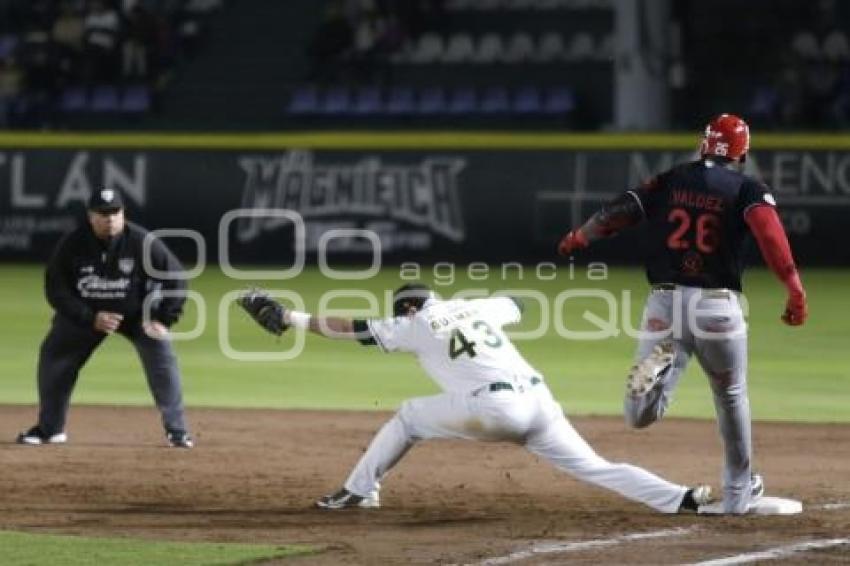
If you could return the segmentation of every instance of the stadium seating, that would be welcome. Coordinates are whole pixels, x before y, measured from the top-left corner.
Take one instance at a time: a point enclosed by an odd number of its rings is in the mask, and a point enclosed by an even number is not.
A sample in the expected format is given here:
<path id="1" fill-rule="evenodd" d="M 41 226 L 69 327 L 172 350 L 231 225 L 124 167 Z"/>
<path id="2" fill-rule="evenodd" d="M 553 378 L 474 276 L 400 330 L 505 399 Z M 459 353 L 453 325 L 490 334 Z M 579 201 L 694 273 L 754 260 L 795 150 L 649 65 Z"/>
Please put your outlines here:
<path id="1" fill-rule="evenodd" d="M 143 85 L 134 85 L 126 88 L 120 102 L 119 111 L 131 114 L 148 112 L 151 108 L 151 97 L 149 88 Z"/>
<path id="2" fill-rule="evenodd" d="M 557 86 L 541 89 L 532 85 L 524 85 L 514 88 L 502 85 L 479 88 L 461 86 L 450 89 L 434 85 L 417 88 L 410 85 L 399 85 L 383 88 L 373 85 L 357 87 L 353 90 L 335 86 L 323 88 L 311 85 L 294 88 L 284 109 L 291 116 L 303 115 L 337 117 L 374 116 L 434 116 L 469 115 L 494 116 L 503 115 L 528 116 L 532 115 L 567 116 L 576 109 L 575 95 L 569 87 Z"/>
<path id="3" fill-rule="evenodd" d="M 290 117 L 304 115 L 307 106 L 312 117 L 332 115 L 341 118 L 390 117 L 381 123 L 392 124 L 392 117 L 434 117 L 433 124 L 463 124 L 466 120 L 470 125 L 509 124 L 521 115 L 524 124 L 533 122 L 534 117 L 575 117 L 575 124 L 588 124 L 611 116 L 613 81 L 613 3 L 582 0 L 448 0 L 443 6 L 448 16 L 416 21 L 416 32 L 392 36 L 389 42 L 374 37 L 373 50 L 366 54 L 359 48 L 357 29 L 381 30 L 372 13 L 365 9 L 351 29 L 355 30 L 354 51 L 340 51 L 336 78 L 325 64 L 315 70 L 321 84 L 318 95 L 300 85 L 293 85 L 285 114 Z M 353 105 L 330 112 L 326 106 L 335 95 L 336 84 L 349 86 L 353 83 L 379 85 L 356 93 Z M 558 123 L 538 120 L 538 126 Z"/>
<path id="4" fill-rule="evenodd" d="M 103 114 L 142 114 L 150 111 L 152 106 L 152 98 L 150 89 L 145 85 L 129 85 L 123 88 L 112 85 L 100 85 L 92 89 L 79 86 L 72 86 L 64 89 L 59 96 L 57 106 L 58 111 L 65 115 L 81 115 L 90 113 Z"/>
<path id="5" fill-rule="evenodd" d="M 78 112 L 86 110 L 88 101 L 87 93 L 83 87 L 71 87 L 64 90 L 61 95 L 59 105 L 61 112 Z"/>
<path id="6" fill-rule="evenodd" d="M 101 85 L 94 88 L 91 95 L 88 107 L 92 112 L 116 112 L 119 108 L 119 97 L 117 87 L 110 85 Z"/>

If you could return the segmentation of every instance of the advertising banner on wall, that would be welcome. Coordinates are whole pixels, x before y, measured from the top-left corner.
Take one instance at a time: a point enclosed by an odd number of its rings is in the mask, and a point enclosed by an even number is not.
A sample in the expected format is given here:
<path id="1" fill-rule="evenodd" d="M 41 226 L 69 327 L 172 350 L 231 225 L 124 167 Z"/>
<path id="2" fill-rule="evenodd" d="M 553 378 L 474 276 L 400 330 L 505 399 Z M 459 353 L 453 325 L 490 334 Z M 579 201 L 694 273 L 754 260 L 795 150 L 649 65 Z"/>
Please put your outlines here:
<path id="1" fill-rule="evenodd" d="M 269 263 L 291 259 L 296 245 L 303 246 L 309 262 L 320 244 L 342 260 L 368 261 L 378 240 L 385 261 L 533 261 L 552 258 L 559 235 L 579 222 L 608 199 L 678 161 L 694 158 L 690 152 L 617 150 L 371 151 L 289 149 L 278 151 L 198 150 L 134 150 L 0 149 L 0 260 L 44 260 L 60 236 L 83 218 L 86 201 L 94 189 L 107 188 L 122 192 L 129 218 L 151 229 L 177 229 L 194 232 L 206 242 L 207 260 L 213 262 L 224 252 L 232 262 Z M 844 219 L 850 215 L 850 151 L 755 151 L 748 163 L 748 171 L 771 185 L 800 263 L 848 265 L 850 258 L 847 248 L 829 244 L 846 240 Z M 636 263 L 640 260 L 640 230 L 634 236 L 608 242 L 594 250 L 594 258 Z M 193 255 L 196 246 L 190 238 L 177 237 L 170 244 L 181 255 Z M 294 226 L 294 217 L 303 222 L 303 235 Z M 277 210 L 296 212 L 283 216 L 265 212 Z M 362 230 L 375 235 L 366 239 Z"/>

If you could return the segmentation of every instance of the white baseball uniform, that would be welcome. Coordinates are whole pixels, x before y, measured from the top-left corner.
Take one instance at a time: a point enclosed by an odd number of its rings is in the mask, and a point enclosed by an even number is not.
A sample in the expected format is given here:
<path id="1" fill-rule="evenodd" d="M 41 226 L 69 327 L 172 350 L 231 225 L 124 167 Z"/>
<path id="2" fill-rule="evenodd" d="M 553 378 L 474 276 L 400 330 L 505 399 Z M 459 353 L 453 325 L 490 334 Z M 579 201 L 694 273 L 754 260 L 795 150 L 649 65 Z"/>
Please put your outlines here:
<path id="1" fill-rule="evenodd" d="M 667 481 L 641 468 L 627 464 L 612 463 L 599 456 L 572 427 L 538 372 L 528 364 L 503 332 L 502 327 L 520 321 L 522 311 L 508 296 L 482 299 L 439 301 L 431 298 L 414 316 L 367 321 L 370 337 L 360 341 L 377 344 L 385 352 L 409 352 L 415 354 L 426 371 L 443 390 L 442 394 L 406 400 L 393 418 L 382 427 L 346 481 L 345 489 L 364 498 L 379 489 L 381 479 L 417 440 L 433 438 L 445 438 L 516 442 L 581 480 L 612 490 L 629 499 L 643 503 L 661 512 L 676 513 L 688 488 Z"/>

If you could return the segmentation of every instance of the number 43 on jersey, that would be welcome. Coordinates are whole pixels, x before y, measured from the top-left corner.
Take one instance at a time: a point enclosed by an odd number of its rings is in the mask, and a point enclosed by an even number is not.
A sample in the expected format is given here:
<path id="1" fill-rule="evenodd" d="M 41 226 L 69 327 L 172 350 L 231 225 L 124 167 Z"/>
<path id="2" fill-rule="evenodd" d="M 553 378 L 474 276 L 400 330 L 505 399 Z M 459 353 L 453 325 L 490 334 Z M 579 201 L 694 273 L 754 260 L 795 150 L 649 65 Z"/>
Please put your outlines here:
<path id="1" fill-rule="evenodd" d="M 470 358 L 474 358 L 477 354 L 476 350 L 477 342 L 470 339 L 459 329 L 453 329 L 449 343 L 449 357 L 453 360 L 464 354 L 468 355 Z M 499 348 L 502 344 L 502 340 L 485 321 L 480 320 L 472 322 L 472 330 L 481 331 L 484 336 L 483 344 L 492 348 Z"/>

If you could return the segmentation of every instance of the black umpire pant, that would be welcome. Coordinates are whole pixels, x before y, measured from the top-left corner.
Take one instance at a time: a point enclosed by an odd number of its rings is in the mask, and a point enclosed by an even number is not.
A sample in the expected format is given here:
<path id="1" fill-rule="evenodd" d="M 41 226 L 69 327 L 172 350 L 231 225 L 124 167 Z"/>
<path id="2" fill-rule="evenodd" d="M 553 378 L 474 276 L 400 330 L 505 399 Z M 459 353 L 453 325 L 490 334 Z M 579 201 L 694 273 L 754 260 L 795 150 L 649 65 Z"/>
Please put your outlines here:
<path id="1" fill-rule="evenodd" d="M 71 395 L 80 370 L 107 335 L 92 328 L 82 327 L 57 314 L 48 333 L 41 346 L 38 367 L 38 384 L 40 403 L 39 426 L 46 435 L 53 435 L 64 431 Z M 145 372 L 148 384 L 161 415 L 165 431 L 186 431 L 180 376 L 176 356 L 169 341 L 150 338 L 142 330 L 140 324 L 134 324 L 130 330 L 118 331 L 129 339 L 137 351 Z"/>

